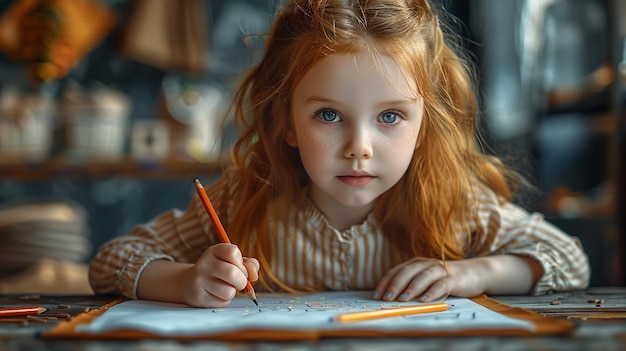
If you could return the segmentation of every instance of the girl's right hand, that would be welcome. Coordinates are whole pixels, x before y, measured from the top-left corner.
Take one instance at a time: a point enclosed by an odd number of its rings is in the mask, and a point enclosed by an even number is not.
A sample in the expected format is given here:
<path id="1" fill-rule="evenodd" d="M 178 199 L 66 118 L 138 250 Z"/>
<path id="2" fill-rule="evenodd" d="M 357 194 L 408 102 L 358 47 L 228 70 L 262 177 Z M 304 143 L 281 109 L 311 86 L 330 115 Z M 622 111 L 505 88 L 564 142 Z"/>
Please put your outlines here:
<path id="1" fill-rule="evenodd" d="M 259 263 L 256 259 L 243 257 L 239 248 L 232 244 L 216 244 L 206 249 L 194 265 L 189 266 L 181 275 L 181 282 L 185 303 L 195 307 L 223 307 L 229 304 L 239 291 L 243 290 L 246 286 L 248 281 L 253 282 L 258 279 Z"/>

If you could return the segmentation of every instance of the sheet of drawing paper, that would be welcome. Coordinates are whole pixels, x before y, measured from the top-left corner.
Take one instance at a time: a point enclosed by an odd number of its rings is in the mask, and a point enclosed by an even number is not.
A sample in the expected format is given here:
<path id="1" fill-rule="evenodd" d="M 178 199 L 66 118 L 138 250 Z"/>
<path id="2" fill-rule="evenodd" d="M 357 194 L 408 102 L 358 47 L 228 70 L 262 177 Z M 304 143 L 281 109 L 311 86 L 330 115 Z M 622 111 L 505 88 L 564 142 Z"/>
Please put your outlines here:
<path id="1" fill-rule="evenodd" d="M 510 329 L 533 330 L 532 323 L 511 318 L 490 310 L 466 298 L 449 298 L 445 301 L 452 305 L 447 311 L 388 318 L 348 323 L 341 323 L 331 320 L 338 314 L 343 313 L 405 306 L 419 304 L 418 302 L 387 302 L 369 299 L 371 292 L 356 291 L 328 292 L 303 295 L 287 294 L 258 294 L 259 308 L 246 296 L 236 297 L 226 308 L 192 308 L 187 306 L 176 304 L 136 300 L 126 301 L 113 306 L 89 324 L 77 326 L 77 330 L 94 334 L 119 330 L 137 330 L 159 335 L 188 337 L 217 335 L 223 333 L 250 330 L 279 330 L 283 331 L 356 329 L 388 331 L 458 331 L 474 329 L 485 329 L 489 330 Z"/>

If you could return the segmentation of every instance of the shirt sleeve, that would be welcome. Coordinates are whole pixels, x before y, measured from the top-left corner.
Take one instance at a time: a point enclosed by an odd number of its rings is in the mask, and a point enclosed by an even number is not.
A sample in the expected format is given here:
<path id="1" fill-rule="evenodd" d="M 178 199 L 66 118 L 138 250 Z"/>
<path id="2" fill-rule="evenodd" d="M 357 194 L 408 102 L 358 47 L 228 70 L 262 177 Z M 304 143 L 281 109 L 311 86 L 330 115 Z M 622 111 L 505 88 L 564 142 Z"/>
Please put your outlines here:
<path id="1" fill-rule="evenodd" d="M 215 233 L 205 209 L 197 196 L 193 196 L 186 211 L 173 209 L 158 216 L 146 223 L 138 225 L 128 234 L 114 239 L 101 246 L 89 266 L 89 281 L 94 292 L 98 294 L 114 294 L 136 299 L 138 280 L 144 268 L 153 261 L 162 259 L 176 262 L 193 263 L 198 259 L 205 249 L 219 241 Z M 207 189 L 214 205 L 216 208 L 227 195 L 217 187 L 213 186 Z"/>
<path id="2" fill-rule="evenodd" d="M 479 196 L 477 215 L 478 221 L 474 239 L 474 256 L 482 256 L 498 254 L 507 254 L 528 256 L 540 263 L 544 272 L 531 292 L 536 295 L 544 294 L 550 291 L 559 291 L 581 289 L 588 287 L 590 276 L 590 269 L 588 259 L 578 238 L 568 235 L 549 222 L 540 213 L 530 213 L 522 208 L 510 202 L 502 201 L 493 193 L 484 193 Z"/>

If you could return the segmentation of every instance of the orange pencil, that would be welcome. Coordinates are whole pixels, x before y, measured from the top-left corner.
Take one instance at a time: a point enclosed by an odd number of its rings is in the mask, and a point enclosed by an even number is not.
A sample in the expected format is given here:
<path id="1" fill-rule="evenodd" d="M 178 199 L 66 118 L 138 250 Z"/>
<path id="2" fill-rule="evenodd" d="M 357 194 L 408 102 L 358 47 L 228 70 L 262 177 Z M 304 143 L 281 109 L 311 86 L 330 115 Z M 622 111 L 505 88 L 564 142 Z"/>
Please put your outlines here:
<path id="1" fill-rule="evenodd" d="M 341 322 L 354 322 L 391 317 L 426 313 L 444 311 L 449 308 L 449 304 L 441 302 L 439 303 L 435 303 L 416 305 L 405 307 L 392 308 L 359 312 L 352 312 L 338 315 L 334 317 L 334 321 Z"/>
<path id="2" fill-rule="evenodd" d="M 46 308 L 37 306 L 24 306 L 22 307 L 10 307 L 0 308 L 0 317 L 18 316 L 27 315 L 33 315 L 42 313 L 46 311 Z"/>
<path id="3" fill-rule="evenodd" d="M 231 243 L 231 242 L 216 212 L 206 192 L 204 187 L 197 178 L 194 180 L 197 192 L 200 197 L 201 201 L 205 208 L 211 220 L 217 231 L 221 241 L 224 243 Z M 255 292 L 249 280 L 246 286 L 243 291 L 246 295 L 250 297 L 254 303 L 258 306 Z"/>

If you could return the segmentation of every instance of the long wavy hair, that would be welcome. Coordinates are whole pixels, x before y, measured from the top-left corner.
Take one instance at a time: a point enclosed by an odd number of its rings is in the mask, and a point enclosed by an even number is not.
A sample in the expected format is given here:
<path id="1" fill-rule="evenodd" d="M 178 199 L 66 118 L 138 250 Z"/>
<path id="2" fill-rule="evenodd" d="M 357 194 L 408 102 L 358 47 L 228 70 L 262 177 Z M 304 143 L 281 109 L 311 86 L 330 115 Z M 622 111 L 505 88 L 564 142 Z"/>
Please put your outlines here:
<path id="1" fill-rule="evenodd" d="M 397 184 L 375 201 L 374 214 L 384 233 L 394 245 L 399 260 L 420 256 L 444 259 L 459 259 L 464 257 L 471 243 L 460 242 L 458 234 L 473 217 L 470 193 L 480 186 L 491 188 L 505 199 L 511 199 L 509 181 L 514 173 L 506 169 L 499 160 L 482 152 L 477 137 L 477 112 L 472 70 L 468 60 L 463 59 L 437 14 L 427 0 L 292 0 L 278 13 L 266 39 L 264 57 L 245 74 L 234 96 L 231 111 L 240 135 L 231 152 L 238 183 L 237 187 L 230 190 L 239 205 L 227 226 L 230 234 L 248 256 L 257 257 L 261 264 L 261 284 L 271 290 L 277 288 L 294 291 L 275 277 L 270 266 L 272 237 L 280 224 L 285 230 L 297 220 L 295 213 L 307 198 L 302 188 L 309 182 L 296 149 L 285 142 L 286 133 L 291 126 L 291 97 L 298 82 L 314 64 L 328 55 L 357 53 L 367 49 L 370 53 L 390 56 L 408 72 L 423 100 L 424 116 L 414 156 L 405 174 Z"/>

